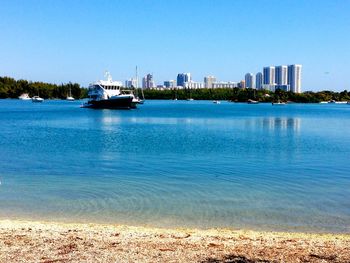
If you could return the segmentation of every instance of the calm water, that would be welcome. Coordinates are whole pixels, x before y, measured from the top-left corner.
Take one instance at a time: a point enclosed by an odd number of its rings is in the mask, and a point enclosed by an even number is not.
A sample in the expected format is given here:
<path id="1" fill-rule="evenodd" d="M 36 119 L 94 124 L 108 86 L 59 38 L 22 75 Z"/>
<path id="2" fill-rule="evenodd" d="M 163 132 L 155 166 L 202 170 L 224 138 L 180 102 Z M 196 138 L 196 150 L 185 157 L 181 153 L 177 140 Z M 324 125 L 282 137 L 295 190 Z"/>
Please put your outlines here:
<path id="1" fill-rule="evenodd" d="M 148 101 L 137 110 L 123 111 L 80 109 L 81 102 L 47 101 L 41 104 L 34 104 L 30 101 L 0 100 L 0 218 L 11 218 L 113 223 L 174 227 L 225 227 L 273 230 L 339 232 L 350 232 L 350 105 L 307 105 L 297 104 L 282 106 L 237 104 L 225 102 L 218 105 L 208 101 Z"/>

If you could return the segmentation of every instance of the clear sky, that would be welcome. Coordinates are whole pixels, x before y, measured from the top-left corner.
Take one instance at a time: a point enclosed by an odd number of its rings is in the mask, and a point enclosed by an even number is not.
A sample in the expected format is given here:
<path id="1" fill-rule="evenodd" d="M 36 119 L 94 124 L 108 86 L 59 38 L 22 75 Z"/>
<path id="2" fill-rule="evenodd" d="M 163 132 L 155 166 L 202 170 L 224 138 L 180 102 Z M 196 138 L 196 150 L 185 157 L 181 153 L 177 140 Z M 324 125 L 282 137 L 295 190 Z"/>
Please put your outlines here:
<path id="1" fill-rule="evenodd" d="M 350 90 L 350 0 L 313 1 L 309 0 L 255 0 L 117 0 L 100 1 L 74 0 L 0 0 L 0 75 L 31 80 L 59 83 L 68 81 L 77 82 L 85 86 L 89 83 L 102 78 L 105 70 L 109 70 L 115 79 L 124 81 L 134 75 L 135 65 L 139 66 L 139 76 L 153 72 L 156 84 L 162 84 L 164 80 L 175 79 L 178 72 L 191 72 L 194 81 L 203 81 L 204 75 L 213 75 L 222 81 L 238 81 L 244 78 L 244 73 L 261 71 L 263 66 L 285 64 L 303 64 L 302 90 Z"/>

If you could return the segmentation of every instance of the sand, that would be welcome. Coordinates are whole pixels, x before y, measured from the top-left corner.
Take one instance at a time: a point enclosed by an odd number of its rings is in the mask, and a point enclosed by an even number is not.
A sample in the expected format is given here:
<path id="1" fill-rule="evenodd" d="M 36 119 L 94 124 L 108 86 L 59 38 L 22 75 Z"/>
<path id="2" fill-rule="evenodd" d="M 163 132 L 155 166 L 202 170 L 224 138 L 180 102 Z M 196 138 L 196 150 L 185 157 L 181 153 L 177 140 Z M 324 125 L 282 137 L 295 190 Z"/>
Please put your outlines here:
<path id="1" fill-rule="evenodd" d="M 241 230 L 215 229 L 204 230 L 194 229 L 167 229 L 118 225 L 80 224 L 72 224 L 48 222 L 39 222 L 8 220 L 0 220 L 0 262 L 142 262 L 350 262 L 350 235 L 330 234 L 313 234 L 247 231 Z"/>

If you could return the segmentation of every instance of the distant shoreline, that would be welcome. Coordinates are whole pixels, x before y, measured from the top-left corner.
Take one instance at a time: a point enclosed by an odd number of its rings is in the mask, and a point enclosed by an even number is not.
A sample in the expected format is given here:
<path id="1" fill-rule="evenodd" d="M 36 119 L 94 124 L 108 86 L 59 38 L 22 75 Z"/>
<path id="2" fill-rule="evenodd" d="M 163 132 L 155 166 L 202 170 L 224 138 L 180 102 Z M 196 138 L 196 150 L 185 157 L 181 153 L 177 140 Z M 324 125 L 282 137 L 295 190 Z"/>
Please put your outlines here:
<path id="1" fill-rule="evenodd" d="M 165 89 L 161 90 L 153 89 L 143 89 L 145 100 L 156 99 L 162 99 L 169 100 L 173 99 L 184 100 L 188 99 L 201 100 L 225 100 L 241 102 L 246 102 L 252 100 L 262 102 L 276 102 L 280 101 L 284 102 L 291 101 L 297 103 L 317 103 L 323 101 L 350 101 L 350 93 L 346 90 L 341 92 L 325 91 L 314 92 L 308 91 L 300 93 L 295 93 L 278 89 L 275 91 L 263 90 L 259 90 L 248 88 L 203 88 L 199 89 Z M 58 98 L 62 99 L 66 98 L 69 91 L 70 90 L 74 98 L 87 98 L 87 89 L 82 87 L 76 83 L 68 83 L 59 85 L 55 84 L 40 82 L 32 82 L 25 80 L 16 80 L 10 77 L 0 77 L 0 98 L 17 98 L 24 93 L 28 93 L 30 97 L 38 95 L 45 99 L 54 98 Z M 134 93 L 141 94 L 141 89 Z"/>
<path id="2" fill-rule="evenodd" d="M 36 262 L 79 262 L 83 261 L 124 262 L 222 262 L 262 262 L 278 261 L 289 262 L 307 261 L 314 262 L 324 261 L 343 262 L 350 260 L 350 234 L 317 234 L 274 232 L 266 232 L 242 230 L 214 229 L 203 230 L 193 229 L 169 229 L 106 224 L 75 224 L 48 222 L 11 220 L 0 220 L 0 262 L 9 262 L 25 261 Z"/>
<path id="3" fill-rule="evenodd" d="M 344 100 L 341 101 L 337 101 L 333 103 L 328 101 L 316 102 L 302 102 L 286 101 L 285 104 L 328 104 L 332 105 L 337 104 L 349 104 L 350 101 Z M 231 103 L 246 104 L 251 104 L 247 101 L 240 101 L 220 100 L 214 100 L 217 101 L 223 101 Z M 146 101 L 175 101 L 172 99 L 146 99 Z M 54 98 L 49 98 L 44 100 L 48 101 L 66 101 L 66 99 Z M 8 100 L 21 101 L 20 99 L 16 98 L 0 98 L 0 100 Z M 215 101 L 211 99 L 197 99 L 192 101 L 205 101 L 210 102 Z M 268 101 L 260 101 L 256 104 L 270 104 L 274 102 Z M 79 99 L 74 100 L 78 102 L 81 101 L 88 100 L 88 98 L 81 98 Z M 179 99 L 176 101 L 187 101 L 187 99 Z"/>

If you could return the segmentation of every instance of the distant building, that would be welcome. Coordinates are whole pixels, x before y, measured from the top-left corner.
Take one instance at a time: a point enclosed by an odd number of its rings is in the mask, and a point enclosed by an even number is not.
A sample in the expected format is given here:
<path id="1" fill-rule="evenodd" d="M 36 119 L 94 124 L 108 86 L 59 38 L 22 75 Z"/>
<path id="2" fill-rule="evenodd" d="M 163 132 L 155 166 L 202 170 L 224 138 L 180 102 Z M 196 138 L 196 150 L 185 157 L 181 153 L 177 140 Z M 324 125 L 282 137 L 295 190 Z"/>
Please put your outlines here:
<path id="1" fill-rule="evenodd" d="M 287 72 L 288 70 L 287 66 L 281 65 L 283 66 L 276 66 L 275 69 L 275 83 L 278 85 L 287 85 L 288 83 L 288 76 Z"/>
<path id="2" fill-rule="evenodd" d="M 176 81 L 174 80 L 167 80 L 169 81 L 164 81 L 164 84 L 165 88 L 170 88 L 171 89 L 176 87 Z"/>
<path id="3" fill-rule="evenodd" d="M 213 83 L 217 82 L 216 81 L 216 78 L 213 76 L 208 76 L 204 77 L 204 87 L 207 88 L 213 88 Z"/>
<path id="4" fill-rule="evenodd" d="M 142 83 L 142 87 L 145 89 L 151 89 L 155 87 L 155 83 L 153 79 L 153 75 L 151 74 L 147 74 L 144 78 L 143 76 Z"/>
<path id="5" fill-rule="evenodd" d="M 241 80 L 238 85 L 238 87 L 242 89 L 246 88 L 246 85 L 245 80 Z"/>
<path id="6" fill-rule="evenodd" d="M 212 88 L 237 88 L 238 86 L 239 85 L 235 82 L 214 82 L 216 83 L 212 83 Z"/>
<path id="7" fill-rule="evenodd" d="M 177 86 L 181 86 L 184 87 L 185 83 L 186 82 L 190 82 L 191 80 L 191 74 L 189 73 L 179 73 L 177 76 Z"/>
<path id="8" fill-rule="evenodd" d="M 290 87 L 290 91 L 296 93 L 301 93 L 301 75 L 302 65 L 299 65 L 295 64 L 293 65 L 289 65 L 288 68 L 288 84 Z"/>
<path id="9" fill-rule="evenodd" d="M 262 87 L 262 89 L 267 90 L 274 92 L 276 89 L 276 84 L 263 84 Z"/>
<path id="10" fill-rule="evenodd" d="M 254 88 L 255 90 L 255 76 L 251 73 L 247 73 L 245 76 L 245 84 L 246 88 L 252 88 L 252 89 Z"/>
<path id="11" fill-rule="evenodd" d="M 268 84 L 275 84 L 275 67 L 271 66 L 267 67 L 264 67 L 263 70 L 263 84 L 267 85 Z"/>
<path id="12" fill-rule="evenodd" d="M 290 85 L 286 84 L 287 85 L 280 85 L 276 84 L 275 86 L 275 90 L 280 89 L 284 91 L 290 91 Z"/>
<path id="13" fill-rule="evenodd" d="M 256 75 L 255 79 L 256 83 L 256 89 L 260 90 L 262 89 L 263 81 L 263 74 L 260 72 L 259 71 Z"/>
<path id="14" fill-rule="evenodd" d="M 128 88 L 136 88 L 137 86 L 137 80 L 135 78 L 131 78 L 131 79 L 125 81 L 125 87 Z"/>
<path id="15" fill-rule="evenodd" d="M 204 87 L 204 84 L 201 82 L 197 82 L 191 81 L 189 82 L 185 82 L 183 87 L 189 89 L 200 89 Z"/>

